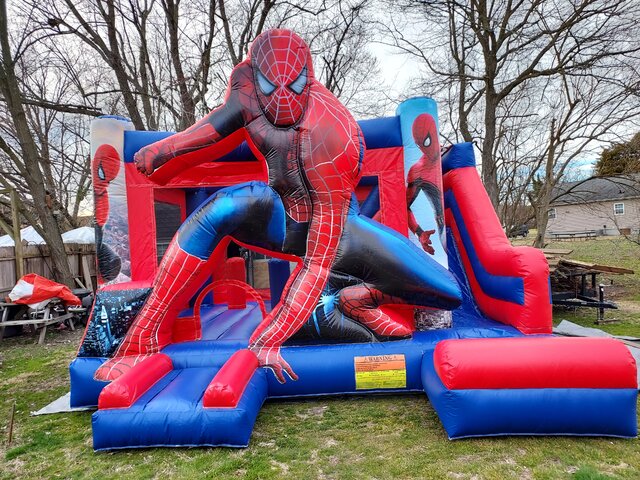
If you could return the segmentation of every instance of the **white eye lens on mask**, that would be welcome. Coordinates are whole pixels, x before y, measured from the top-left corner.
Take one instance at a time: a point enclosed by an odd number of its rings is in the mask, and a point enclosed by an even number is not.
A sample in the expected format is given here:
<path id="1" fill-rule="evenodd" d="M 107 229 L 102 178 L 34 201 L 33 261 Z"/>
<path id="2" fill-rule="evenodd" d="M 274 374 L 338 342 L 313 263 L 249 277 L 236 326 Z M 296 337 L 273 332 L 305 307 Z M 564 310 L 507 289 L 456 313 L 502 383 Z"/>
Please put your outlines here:
<path id="1" fill-rule="evenodd" d="M 297 94 L 301 94 L 305 87 L 307 82 L 307 70 L 306 66 L 305 66 L 296 80 L 289 85 L 288 88 Z"/>
<path id="2" fill-rule="evenodd" d="M 257 70 L 257 74 L 258 84 L 261 91 L 264 95 L 268 95 L 272 94 L 276 87 L 272 82 L 268 80 L 260 70 Z"/>

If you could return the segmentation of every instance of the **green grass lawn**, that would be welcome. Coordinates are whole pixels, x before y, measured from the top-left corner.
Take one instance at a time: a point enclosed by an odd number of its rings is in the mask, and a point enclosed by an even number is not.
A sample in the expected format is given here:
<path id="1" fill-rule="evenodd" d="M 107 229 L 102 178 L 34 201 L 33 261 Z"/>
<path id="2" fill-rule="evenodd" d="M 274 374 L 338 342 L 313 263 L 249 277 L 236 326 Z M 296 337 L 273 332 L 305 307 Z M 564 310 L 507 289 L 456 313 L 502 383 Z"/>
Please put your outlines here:
<path id="1" fill-rule="evenodd" d="M 151 449 L 95 454 L 91 447 L 91 412 L 32 417 L 28 414 L 68 391 L 67 365 L 74 356 L 79 333 L 50 333 L 47 346 L 33 345 L 31 338 L 9 339 L 2 342 L 3 365 L 0 369 L 0 416 L 2 420 L 0 456 L 0 478 L 162 478 L 243 478 L 254 479 L 285 478 L 300 479 L 331 478 L 348 479 L 371 478 L 489 478 L 493 479 L 548 478 L 639 478 L 640 442 L 636 440 L 546 437 L 497 438 L 448 441 L 436 415 L 424 395 L 337 398 L 306 401 L 269 403 L 261 410 L 249 449 Z M 15 435 L 11 445 L 6 445 L 8 416 L 14 400 L 16 404 Z"/>
<path id="2" fill-rule="evenodd" d="M 482 479 L 573 478 L 577 479 L 640 478 L 640 440 L 548 437 L 495 438 L 448 441 L 435 413 L 424 395 L 336 398 L 266 404 L 260 414 L 248 449 L 151 449 L 95 454 L 91 447 L 91 412 L 34 417 L 28 415 L 68 391 L 67 365 L 74 356 L 82 332 L 51 332 L 45 346 L 33 345 L 33 338 L 27 336 L 4 340 L 0 347 L 0 478 L 85 478 L 89 479 L 110 478 L 244 478 L 253 479 L 286 478 L 296 479 L 423 478 Z M 630 266 L 639 273 L 627 278 L 615 277 L 614 281 L 622 286 L 615 299 L 626 307 L 607 316 L 620 316 L 620 321 L 603 327 L 612 332 L 639 336 L 640 314 L 632 311 L 639 302 L 638 289 L 640 282 L 640 249 L 612 240 L 553 244 L 561 248 L 574 248 L 573 258 Z M 595 311 L 555 312 L 554 321 L 564 318 L 593 327 Z M 6 444 L 9 413 L 16 402 L 14 439 L 11 445 Z"/>

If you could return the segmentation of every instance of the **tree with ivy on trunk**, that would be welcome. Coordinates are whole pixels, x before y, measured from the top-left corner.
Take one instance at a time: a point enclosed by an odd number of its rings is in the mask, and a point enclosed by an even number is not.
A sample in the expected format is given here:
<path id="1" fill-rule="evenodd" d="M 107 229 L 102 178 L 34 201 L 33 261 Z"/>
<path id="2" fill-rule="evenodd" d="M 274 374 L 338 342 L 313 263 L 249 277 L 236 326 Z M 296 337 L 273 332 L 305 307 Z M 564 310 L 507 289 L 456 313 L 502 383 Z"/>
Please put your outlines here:
<path id="1" fill-rule="evenodd" d="M 603 151 L 595 167 L 596 174 L 602 176 L 618 175 L 640 173 L 640 132 L 637 132 L 629 141 L 617 143 Z"/>
<path id="2" fill-rule="evenodd" d="M 12 55 L 9 33 L 6 0 L 0 0 L 0 84 L 1 102 L 5 104 L 8 115 L 7 121 L 11 123 L 15 138 L 0 137 L 0 150 L 12 161 L 27 186 L 32 208 L 27 208 L 26 199 L 21 197 L 18 207 L 22 216 L 37 229 L 48 245 L 50 252 L 52 274 L 55 280 L 69 286 L 73 286 L 73 280 L 67 258 L 59 224 L 57 220 L 51 195 L 47 188 L 40 162 L 41 153 L 30 129 L 26 111 L 24 97 L 20 87 L 20 81 L 16 70 L 17 56 Z M 7 188 L 13 187 L 4 174 L 0 179 L 0 185 Z"/>

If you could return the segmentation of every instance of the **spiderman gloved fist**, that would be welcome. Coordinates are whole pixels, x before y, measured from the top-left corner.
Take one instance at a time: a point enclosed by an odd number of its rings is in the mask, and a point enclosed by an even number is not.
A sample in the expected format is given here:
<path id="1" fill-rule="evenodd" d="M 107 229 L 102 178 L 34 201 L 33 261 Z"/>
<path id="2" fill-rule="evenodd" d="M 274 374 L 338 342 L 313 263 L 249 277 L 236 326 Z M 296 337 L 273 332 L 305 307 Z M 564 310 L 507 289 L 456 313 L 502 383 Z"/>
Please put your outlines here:
<path id="1" fill-rule="evenodd" d="M 137 152 L 134 157 L 134 162 L 138 171 L 146 175 L 150 175 L 155 170 L 154 165 L 154 161 L 155 152 L 151 152 L 149 148 L 144 148 Z"/>

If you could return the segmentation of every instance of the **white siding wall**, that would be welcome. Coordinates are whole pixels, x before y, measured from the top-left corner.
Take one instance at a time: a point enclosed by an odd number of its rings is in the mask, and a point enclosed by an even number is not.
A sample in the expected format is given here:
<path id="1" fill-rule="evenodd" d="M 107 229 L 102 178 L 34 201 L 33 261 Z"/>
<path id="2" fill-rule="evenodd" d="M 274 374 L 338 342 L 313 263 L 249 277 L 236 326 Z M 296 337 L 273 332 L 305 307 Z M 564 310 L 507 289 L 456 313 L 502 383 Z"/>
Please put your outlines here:
<path id="1" fill-rule="evenodd" d="M 556 219 L 548 219 L 547 234 L 566 232 L 578 232 L 594 230 L 599 234 L 610 235 L 615 235 L 619 234 L 618 228 L 629 228 L 636 233 L 640 227 L 640 199 L 631 199 L 574 205 L 562 205 L 554 207 L 556 212 Z M 624 215 L 614 215 L 613 203 L 624 203 L 625 209 Z"/>

